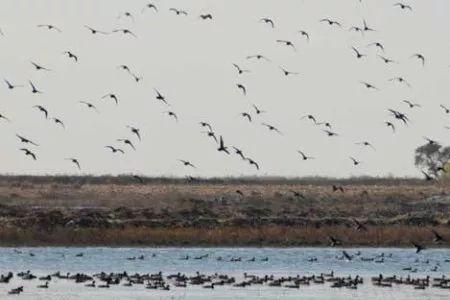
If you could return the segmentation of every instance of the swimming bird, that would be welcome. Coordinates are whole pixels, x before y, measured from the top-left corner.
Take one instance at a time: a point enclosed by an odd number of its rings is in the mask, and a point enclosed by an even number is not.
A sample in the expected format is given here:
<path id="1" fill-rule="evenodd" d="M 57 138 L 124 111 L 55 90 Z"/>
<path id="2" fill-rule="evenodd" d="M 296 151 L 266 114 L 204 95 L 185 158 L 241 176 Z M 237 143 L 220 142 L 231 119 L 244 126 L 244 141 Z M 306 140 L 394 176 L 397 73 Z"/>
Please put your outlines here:
<path id="1" fill-rule="evenodd" d="M 78 160 L 75 158 L 67 158 L 65 159 L 71 162 L 76 165 L 79 170 L 81 170 L 80 164 Z"/>

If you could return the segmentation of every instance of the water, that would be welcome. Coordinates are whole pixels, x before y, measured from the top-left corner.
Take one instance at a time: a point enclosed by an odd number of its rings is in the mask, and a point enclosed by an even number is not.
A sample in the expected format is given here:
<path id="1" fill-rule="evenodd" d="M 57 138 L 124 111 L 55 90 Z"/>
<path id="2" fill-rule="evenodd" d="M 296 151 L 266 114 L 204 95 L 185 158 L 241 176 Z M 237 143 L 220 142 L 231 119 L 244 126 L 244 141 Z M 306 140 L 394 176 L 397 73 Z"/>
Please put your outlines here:
<path id="1" fill-rule="evenodd" d="M 303 286 L 299 289 L 277 288 L 265 286 L 252 286 L 244 288 L 225 286 L 217 287 L 213 290 L 205 289 L 200 286 L 190 286 L 186 288 L 173 288 L 169 291 L 150 290 L 141 285 L 131 287 L 113 286 L 109 289 L 87 288 L 84 285 L 61 279 L 52 279 L 49 289 L 38 289 L 37 285 L 45 283 L 37 280 L 25 281 L 15 277 L 9 284 L 0 284 L 0 299 L 12 299 L 17 297 L 6 293 L 12 288 L 23 285 L 25 290 L 19 297 L 23 299 L 203 299 L 361 299 L 369 300 L 374 299 L 450 299 L 450 290 L 431 288 L 424 290 L 414 290 L 412 286 L 395 286 L 391 288 L 376 287 L 371 284 L 370 278 L 379 274 L 417 277 L 450 275 L 450 262 L 446 262 L 450 257 L 450 249 L 430 249 L 418 254 L 412 249 L 345 249 L 350 255 L 361 253 L 350 261 L 342 258 L 342 249 L 318 248 L 295 248 L 289 249 L 255 248 L 85 248 L 0 248 L 0 270 L 2 274 L 30 270 L 34 274 L 40 276 L 51 274 L 57 271 L 63 273 L 81 273 L 93 274 L 102 272 L 152 273 L 162 271 L 165 276 L 179 272 L 194 276 L 196 271 L 206 274 L 219 273 L 237 277 L 237 281 L 242 280 L 244 272 L 257 275 L 289 276 L 328 273 L 333 270 L 337 276 L 360 275 L 366 280 L 357 290 L 341 289 L 330 289 L 330 284 Z M 384 263 L 362 261 L 360 257 L 369 258 L 379 257 L 385 253 Z M 127 258 L 138 257 L 144 254 L 144 260 L 128 260 Z M 403 270 L 406 266 L 417 270 L 413 273 Z M 233 258 L 242 258 L 242 262 L 229 262 Z M 193 259 L 207 254 L 208 259 Z M 83 253 L 83 257 L 76 257 L 77 253 Z M 316 262 L 308 261 L 312 258 L 317 258 Z M 187 255 L 192 259 L 182 260 Z M 217 257 L 222 257 L 222 261 L 218 261 Z M 254 262 L 248 260 L 255 258 Z"/>

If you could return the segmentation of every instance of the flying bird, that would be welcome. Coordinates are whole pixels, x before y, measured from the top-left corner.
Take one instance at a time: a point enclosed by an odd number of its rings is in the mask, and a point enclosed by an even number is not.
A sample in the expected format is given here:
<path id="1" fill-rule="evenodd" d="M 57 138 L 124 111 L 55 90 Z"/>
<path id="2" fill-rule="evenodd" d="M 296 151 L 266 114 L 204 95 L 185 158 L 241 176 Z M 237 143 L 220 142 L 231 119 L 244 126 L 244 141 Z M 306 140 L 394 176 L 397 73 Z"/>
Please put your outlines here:
<path id="1" fill-rule="evenodd" d="M 293 72 L 289 71 L 284 68 L 280 66 L 281 67 L 279 67 L 281 71 L 282 71 L 285 76 L 294 75 L 298 75 L 299 73 L 297 72 Z"/>
<path id="2" fill-rule="evenodd" d="M 62 30 L 55 26 L 50 24 L 41 24 L 36 26 L 39 28 L 45 28 L 49 30 L 53 30 L 58 32 L 61 33 L 62 31 Z"/>
<path id="3" fill-rule="evenodd" d="M 423 66 L 425 66 L 425 58 L 422 54 L 418 53 L 414 54 L 410 57 L 412 58 L 416 58 L 419 59 L 422 63 Z"/>
<path id="4" fill-rule="evenodd" d="M 105 98 L 113 99 L 115 102 L 117 106 L 118 104 L 118 96 L 117 98 L 116 94 L 110 93 L 108 94 L 107 94 L 101 97 L 101 99 L 107 99 Z"/>
<path id="5" fill-rule="evenodd" d="M 124 35 L 130 35 L 136 38 L 137 38 L 137 35 L 132 32 L 131 30 L 122 28 L 123 29 L 116 29 L 111 32 L 116 33 L 122 33 Z"/>
<path id="6" fill-rule="evenodd" d="M 15 85 L 11 83 L 11 82 L 6 79 L 4 79 L 5 82 L 7 86 L 7 88 L 11 90 L 19 87 L 23 87 L 23 85 Z"/>
<path id="7" fill-rule="evenodd" d="M 143 9 L 142 8 L 142 12 L 143 14 L 145 10 L 148 9 L 152 9 L 156 12 L 158 12 L 158 9 L 156 5 L 152 3 L 148 3 L 148 5 L 147 3 Z"/>
<path id="8" fill-rule="evenodd" d="M 164 104 L 169 105 L 165 97 L 156 89 L 153 90 L 156 92 L 156 99 L 164 103 Z"/>
<path id="9" fill-rule="evenodd" d="M 7 121 L 8 122 L 10 122 L 10 119 L 4 115 L 0 113 L 0 120 L 3 119 Z"/>
<path id="10" fill-rule="evenodd" d="M 99 112 L 95 105 L 89 102 L 83 101 L 79 101 L 79 103 L 80 103 L 87 106 L 89 108 L 95 110 L 98 114 Z"/>
<path id="11" fill-rule="evenodd" d="M 32 91 L 30 91 L 34 94 L 42 94 L 43 92 L 37 89 L 35 85 L 34 85 L 32 81 L 29 81 L 30 87 L 31 85 Z"/>
<path id="12" fill-rule="evenodd" d="M 407 80 L 402 77 L 396 77 L 389 79 L 389 81 L 394 82 L 400 82 L 398 83 L 404 84 L 409 87 L 411 87 L 411 86 Z"/>
<path id="13" fill-rule="evenodd" d="M 67 54 L 68 57 L 72 59 L 76 62 L 78 62 L 78 56 L 74 54 L 70 51 L 66 51 L 64 52 L 63 53 L 63 54 Z"/>
<path id="14" fill-rule="evenodd" d="M 378 42 L 375 42 L 368 44 L 367 47 L 372 47 L 372 46 L 376 47 L 382 51 L 383 53 L 385 52 L 385 48 L 382 43 Z"/>
<path id="15" fill-rule="evenodd" d="M 370 83 L 362 81 L 360 81 L 361 84 L 365 86 L 365 88 L 371 90 L 375 90 L 379 91 L 379 88 L 378 88 L 374 85 Z"/>
<path id="16" fill-rule="evenodd" d="M 252 58 L 259 60 L 264 60 L 270 62 L 270 61 L 271 60 L 266 57 L 262 55 L 258 54 L 254 55 L 247 56 L 247 59 L 254 59 Z"/>
<path id="17" fill-rule="evenodd" d="M 367 141 L 362 141 L 364 142 L 360 142 L 356 143 L 356 145 L 360 145 L 365 147 L 369 147 L 373 149 L 373 150 L 377 150 L 375 148 L 371 143 Z"/>
<path id="18" fill-rule="evenodd" d="M 280 43 L 286 46 L 291 47 L 296 51 L 296 47 L 295 46 L 291 41 L 285 40 L 276 40 L 277 43 Z"/>
<path id="19" fill-rule="evenodd" d="M 113 147 L 114 146 L 105 146 L 105 148 L 109 149 L 113 152 L 111 153 L 115 153 L 119 152 L 123 154 L 125 153 L 122 149 Z"/>
<path id="20" fill-rule="evenodd" d="M 351 161 L 352 161 L 354 166 L 357 166 L 361 164 L 363 162 L 359 161 L 353 157 L 349 157 Z"/>
<path id="21" fill-rule="evenodd" d="M 233 66 L 237 69 L 239 75 L 243 74 L 244 73 L 249 73 L 250 71 L 245 69 L 241 69 L 240 66 L 234 63 L 233 62 Z"/>
<path id="22" fill-rule="evenodd" d="M 246 112 L 242 112 L 244 113 L 240 113 L 240 117 L 241 116 L 248 119 L 249 122 L 252 122 L 252 118 L 250 114 Z"/>
<path id="23" fill-rule="evenodd" d="M 16 135 L 19 139 L 21 143 L 34 145 L 35 146 L 39 146 L 39 145 L 29 139 L 17 134 Z"/>
<path id="24" fill-rule="evenodd" d="M 302 160 L 306 161 L 311 159 L 315 159 L 314 157 L 308 156 L 303 152 L 299 150 L 297 152 L 302 156 Z"/>
<path id="25" fill-rule="evenodd" d="M 40 105 L 36 105 L 32 107 L 36 108 L 43 113 L 44 113 L 46 120 L 48 117 L 48 113 L 47 109 Z"/>
<path id="26" fill-rule="evenodd" d="M 171 111 L 166 111 L 165 113 L 170 117 L 173 117 L 178 123 L 178 117 L 175 112 Z"/>
<path id="27" fill-rule="evenodd" d="M 354 52 L 356 56 L 357 59 L 362 59 L 360 58 L 366 57 L 366 55 L 359 52 L 358 49 L 354 48 L 356 47 L 351 47 L 351 48 Z"/>
<path id="28" fill-rule="evenodd" d="M 33 160 L 37 160 L 37 156 L 31 151 L 29 149 L 24 148 L 20 149 L 20 150 L 24 152 L 26 156 L 30 156 Z"/>
<path id="29" fill-rule="evenodd" d="M 64 129 L 65 129 L 65 125 L 60 119 L 56 118 L 52 118 L 52 119 L 54 122 L 55 123 L 58 125 L 59 125 Z"/>
<path id="30" fill-rule="evenodd" d="M 186 11 L 174 8 L 170 8 L 169 11 L 173 11 L 175 14 L 179 16 L 179 15 L 183 15 L 187 16 L 189 14 Z"/>
<path id="31" fill-rule="evenodd" d="M 396 6 L 403 10 L 408 10 L 412 11 L 413 10 L 411 6 L 407 4 L 399 2 L 398 2 L 395 4 L 393 5 Z"/>
<path id="32" fill-rule="evenodd" d="M 416 103 L 411 102 L 411 101 L 406 100 L 402 101 L 405 103 L 412 109 L 416 107 L 421 108 L 421 105 Z"/>
<path id="33" fill-rule="evenodd" d="M 266 113 L 266 111 L 260 109 L 255 105 L 254 104 L 252 105 L 255 110 L 256 114 L 258 115 L 264 113 Z"/>
<path id="34" fill-rule="evenodd" d="M 140 129 L 136 128 L 132 126 L 127 126 L 131 131 L 134 134 L 138 137 L 139 141 L 141 141 Z"/>
<path id="35" fill-rule="evenodd" d="M 342 27 L 341 23 L 327 18 L 323 18 L 325 19 L 322 19 L 318 22 L 326 23 L 331 26 L 335 25 L 339 27 Z"/>
<path id="36" fill-rule="evenodd" d="M 93 28 L 86 25 L 83 26 L 88 29 L 93 35 L 99 34 L 108 35 L 109 33 L 107 32 L 98 30 Z"/>
<path id="37" fill-rule="evenodd" d="M 65 159 L 71 162 L 76 165 L 79 170 L 81 170 L 80 164 L 78 160 L 75 158 L 67 158 Z"/>
<path id="38" fill-rule="evenodd" d="M 262 123 L 262 125 L 266 127 L 266 129 L 267 127 L 269 131 L 273 131 L 281 135 L 282 135 L 282 132 L 274 126 L 266 123 Z"/>
<path id="39" fill-rule="evenodd" d="M 224 137 L 220 136 L 219 148 L 217 150 L 220 152 L 224 152 L 228 154 L 230 154 L 227 147 L 226 147 L 224 143 L 223 138 Z"/>
<path id="40" fill-rule="evenodd" d="M 212 14 L 207 13 L 209 14 L 202 14 L 198 17 L 201 18 L 203 20 L 212 20 L 213 18 Z"/>
<path id="41" fill-rule="evenodd" d="M 299 30 L 301 31 L 297 31 L 304 37 L 305 37 L 308 42 L 310 41 L 310 37 L 309 33 L 303 30 Z"/>
<path id="42" fill-rule="evenodd" d="M 270 25 L 273 29 L 275 26 L 275 25 L 272 19 L 266 17 L 261 19 L 260 18 L 260 22 L 263 22 Z"/>
<path id="43" fill-rule="evenodd" d="M 260 169 L 259 164 L 252 159 L 250 158 L 246 158 L 244 159 L 248 161 L 250 165 L 252 165 L 258 170 Z"/>
<path id="44" fill-rule="evenodd" d="M 185 160 L 179 159 L 177 160 L 180 161 L 184 166 L 188 167 L 197 168 L 190 162 Z"/>
<path id="45" fill-rule="evenodd" d="M 237 88 L 241 90 L 244 96 L 248 93 L 247 92 L 246 87 L 242 84 L 238 83 L 237 85 L 236 83 Z"/>
<path id="46" fill-rule="evenodd" d="M 51 71 L 51 70 L 36 63 L 32 61 L 29 62 L 34 66 L 37 71 L 43 70 L 47 71 Z"/>
<path id="47" fill-rule="evenodd" d="M 122 142 L 127 145 L 129 145 L 133 150 L 137 150 L 136 149 L 132 142 L 128 139 L 117 139 L 117 141 Z"/>

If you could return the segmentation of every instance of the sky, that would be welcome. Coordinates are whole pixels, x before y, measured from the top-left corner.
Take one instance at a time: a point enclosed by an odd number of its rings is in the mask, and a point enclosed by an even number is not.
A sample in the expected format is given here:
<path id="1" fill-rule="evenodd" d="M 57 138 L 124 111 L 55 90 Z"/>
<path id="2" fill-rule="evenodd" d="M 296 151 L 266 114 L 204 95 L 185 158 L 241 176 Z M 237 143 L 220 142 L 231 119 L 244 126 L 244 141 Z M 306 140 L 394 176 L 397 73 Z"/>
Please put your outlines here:
<path id="1" fill-rule="evenodd" d="M 0 4 L 0 28 L 4 34 L 0 39 L 0 76 L 24 87 L 10 90 L 0 85 L 0 113 L 12 121 L 0 120 L 0 174 L 140 174 L 148 176 L 283 176 L 292 177 L 315 176 L 345 177 L 366 175 L 373 176 L 422 176 L 414 164 L 414 149 L 425 142 L 425 136 L 446 144 L 450 133 L 450 115 L 445 114 L 439 104 L 450 105 L 450 39 L 450 1 L 408 1 L 413 11 L 402 10 L 394 5 L 397 1 L 379 0 L 208 0 L 181 0 L 153 1 L 159 11 L 143 10 L 148 1 L 90 0 L 2 0 Z M 200 121 L 209 122 L 218 136 L 222 135 L 227 146 L 236 146 L 260 165 L 260 171 L 237 156 L 218 152 L 216 143 L 203 132 Z M 322 131 L 326 128 L 301 118 L 308 113 L 314 115 L 319 122 L 330 122 L 338 136 L 330 138 Z M 83 25 L 105 31 L 126 28 L 136 34 L 137 38 L 124 34 L 92 35 Z M 392 118 L 389 108 L 406 113 L 411 121 L 407 127 Z M 33 105 L 42 105 L 48 109 L 50 117 L 57 117 L 64 122 L 66 130 L 45 117 Z M 353 26 L 362 26 L 363 18 L 374 31 L 363 34 L 347 30 Z M 144 79 L 138 83 L 118 65 L 126 65 Z M 339 21 L 343 28 L 331 27 L 318 21 L 324 17 Z M 170 108 L 155 99 L 155 88 L 167 97 Z M 388 81 L 397 75 L 406 78 L 412 87 Z M 259 53 L 269 58 L 270 62 L 250 60 L 245 57 Z M 21 144 L 16 133 L 35 141 L 39 146 Z M 142 142 L 129 131 L 128 125 L 141 128 Z M 119 106 L 101 96 L 114 92 L 119 98 Z M 28 148 L 38 156 L 36 161 L 24 155 L 20 148 Z M 86 108 L 78 101 L 89 101 L 97 106 L 99 113 Z M 189 16 L 178 16 L 168 10 L 173 7 L 186 10 Z M 238 76 L 232 62 L 252 71 Z M 61 29 L 61 33 L 36 26 L 40 24 L 52 24 Z M 77 64 L 62 53 L 68 49 L 79 57 Z M 30 92 L 29 79 L 44 93 L 35 95 Z M 52 70 L 36 71 L 29 61 L 34 61 Z M 361 59 L 356 58 L 350 47 L 355 47 L 368 56 Z M 124 138 L 132 140 L 136 151 L 116 140 Z M 126 153 L 111 154 L 106 145 L 122 148 Z M 283 135 L 268 131 L 263 122 L 276 126 Z M 301 150 L 316 159 L 303 161 L 296 150 Z M 425 67 L 411 55 L 422 53 L 426 59 Z M 368 81 L 380 90 L 367 90 L 359 81 Z M 377 55 L 383 55 L 399 63 L 386 65 Z M 291 40 L 297 49 L 281 45 L 276 40 Z M 402 100 L 420 103 L 421 108 L 410 109 Z M 299 74 L 286 77 L 281 73 L 280 66 Z M 381 41 L 386 53 L 367 44 Z M 384 121 L 392 121 L 397 129 L 395 133 L 384 125 Z M 177 159 L 189 160 L 197 168 L 185 167 Z M 256 116 L 252 103 L 268 112 Z M 369 141 L 376 150 L 355 144 L 362 141 Z M 272 18 L 275 28 L 259 20 L 264 17 Z M 310 43 L 299 34 L 299 29 L 310 33 Z M 201 20 L 198 15 L 211 13 L 214 20 Z M 179 117 L 178 123 L 166 114 L 169 109 Z M 65 158 L 79 159 L 81 170 Z M 251 114 L 252 123 L 240 116 L 243 111 Z M 248 91 L 246 96 L 235 86 L 242 83 Z M 350 155 L 363 162 L 354 167 Z M 131 12 L 133 19 L 124 17 L 123 12 Z"/>

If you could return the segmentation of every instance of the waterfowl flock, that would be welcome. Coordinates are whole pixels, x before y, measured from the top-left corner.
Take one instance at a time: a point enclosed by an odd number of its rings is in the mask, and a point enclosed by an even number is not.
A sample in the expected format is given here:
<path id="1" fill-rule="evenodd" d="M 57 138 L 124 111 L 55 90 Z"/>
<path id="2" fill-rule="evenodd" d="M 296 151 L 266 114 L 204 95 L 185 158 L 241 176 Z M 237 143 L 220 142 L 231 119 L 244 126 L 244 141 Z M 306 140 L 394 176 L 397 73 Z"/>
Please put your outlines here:
<path id="1" fill-rule="evenodd" d="M 405 141 L 411 154 L 423 141 L 422 136 L 432 136 L 438 144 L 448 132 L 446 125 L 448 113 L 445 88 L 438 83 L 440 75 L 449 76 L 448 64 L 442 61 L 440 42 L 430 38 L 427 33 L 442 41 L 446 38 L 432 28 L 423 28 L 411 38 L 415 25 L 428 21 L 430 11 L 420 2 L 352 0 L 337 5 L 330 0 L 291 2 L 288 7 L 298 7 L 298 13 L 291 13 L 280 4 L 273 4 L 271 13 L 266 4 L 244 9 L 234 17 L 225 13 L 238 2 L 222 6 L 212 1 L 194 2 L 166 1 L 92 4 L 103 9 L 97 21 L 89 14 L 64 18 L 68 11 L 43 11 L 15 29 L 16 24 L 0 21 L 0 43 L 10 56 L 1 57 L 4 86 L 0 108 L 0 128 L 5 147 L 5 157 L 21 166 L 21 170 L 37 173 L 114 173 L 155 174 L 148 171 L 152 164 L 158 166 L 157 173 L 187 176 L 210 174 L 257 175 L 281 172 L 272 162 L 278 161 L 296 176 L 299 169 L 303 175 L 319 174 L 324 167 L 344 170 L 344 174 L 399 171 L 397 160 L 402 160 L 406 153 L 394 151 Z M 228 44 L 215 47 L 218 32 Z M 435 176 L 419 171 L 414 173 L 434 181 Z M 445 11 L 437 4 L 429 3 L 430 8 Z M 8 9 L 19 14 L 19 9 L 13 6 Z M 178 50 L 171 48 L 179 38 Z M 19 50 L 16 57 L 10 55 L 15 48 Z M 381 18 L 372 16 L 375 8 Z M 439 94 L 432 93 L 431 89 L 439 89 Z M 325 94 L 335 98 L 321 99 Z M 184 45 L 191 38 L 193 45 Z M 52 5 L 50 0 L 40 5 Z"/>

